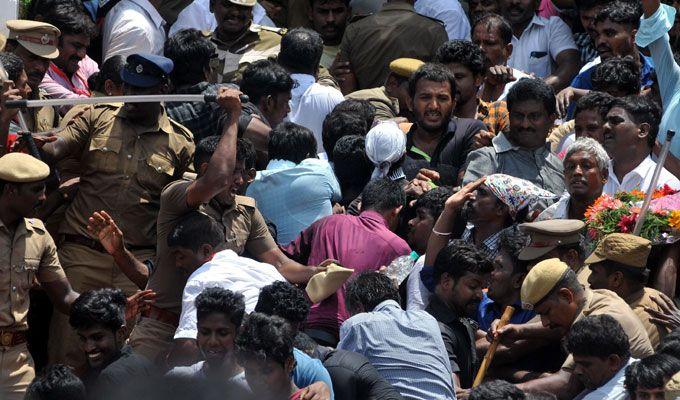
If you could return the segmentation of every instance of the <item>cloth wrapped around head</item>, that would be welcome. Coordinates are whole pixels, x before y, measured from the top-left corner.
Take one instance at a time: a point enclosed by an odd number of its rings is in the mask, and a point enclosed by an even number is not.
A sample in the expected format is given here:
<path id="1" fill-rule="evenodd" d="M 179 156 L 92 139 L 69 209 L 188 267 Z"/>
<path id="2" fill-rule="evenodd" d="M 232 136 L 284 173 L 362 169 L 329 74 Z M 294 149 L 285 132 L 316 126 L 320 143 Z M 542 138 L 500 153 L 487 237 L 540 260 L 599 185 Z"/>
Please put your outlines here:
<path id="1" fill-rule="evenodd" d="M 396 123 L 392 121 L 381 122 L 366 133 L 366 155 L 375 166 L 371 179 L 383 178 L 387 176 L 393 164 L 397 162 L 402 158 L 406 151 L 406 136 Z"/>
<path id="2" fill-rule="evenodd" d="M 523 179 L 504 174 L 495 174 L 485 177 L 484 184 L 496 197 L 508 206 L 511 216 L 515 216 L 519 210 L 534 204 L 541 199 L 551 199 L 557 197 L 555 194 L 543 189 L 528 181 Z"/>

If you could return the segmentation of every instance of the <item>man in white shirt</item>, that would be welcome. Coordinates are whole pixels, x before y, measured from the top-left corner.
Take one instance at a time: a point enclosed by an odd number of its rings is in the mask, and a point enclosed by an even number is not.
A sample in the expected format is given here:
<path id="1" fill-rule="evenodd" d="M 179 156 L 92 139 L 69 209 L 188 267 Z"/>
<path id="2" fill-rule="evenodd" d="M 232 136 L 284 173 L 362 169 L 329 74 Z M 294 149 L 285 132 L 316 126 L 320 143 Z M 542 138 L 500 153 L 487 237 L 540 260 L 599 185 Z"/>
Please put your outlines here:
<path id="1" fill-rule="evenodd" d="M 626 367 L 636 360 L 630 356 L 630 347 L 627 336 L 619 322 L 608 314 L 586 316 L 573 324 L 566 341 L 566 347 L 573 357 L 575 366 L 573 374 L 587 388 L 577 396 L 574 400 L 621 400 L 629 399 L 624 384 Z"/>
<path id="2" fill-rule="evenodd" d="M 499 0 L 501 12 L 511 25 L 514 35 L 512 39 L 513 51 L 508 61 L 508 65 L 543 79 L 557 91 L 569 85 L 571 81 L 578 71 L 580 64 L 580 56 L 574 41 L 570 28 L 558 17 L 543 18 L 536 15 L 536 7 L 538 3 L 534 1 Z"/>
<path id="3" fill-rule="evenodd" d="M 217 28 L 217 22 L 214 15 L 210 10 L 210 0 L 195 0 L 180 12 L 175 23 L 171 27 L 167 36 L 172 36 L 179 31 L 185 29 L 196 29 L 201 31 L 212 32 Z M 263 26 L 276 27 L 275 23 L 266 15 L 266 10 L 257 2 L 253 8 L 253 23 Z"/>
<path id="4" fill-rule="evenodd" d="M 287 69 L 296 84 L 291 91 L 290 112 L 287 116 L 287 120 L 310 129 L 314 134 L 317 144 L 317 153 L 324 152 L 322 136 L 322 128 L 325 117 L 332 111 L 335 106 L 344 100 L 342 93 L 336 89 L 316 83 L 316 79 L 323 50 L 323 41 L 317 32 L 303 28 L 297 28 L 292 30 L 282 38 L 278 62 Z"/>
<path id="5" fill-rule="evenodd" d="M 458 0 L 416 0 L 414 7 L 416 12 L 424 16 L 443 21 L 449 40 L 470 40 L 471 35 L 470 30 L 470 24 L 465 12 Z"/>
<path id="6" fill-rule="evenodd" d="M 658 133 L 658 129 L 661 118 L 661 112 L 658 106 L 650 99 L 640 96 L 631 96 L 620 99 L 616 99 L 607 115 L 604 127 L 604 146 L 611 159 L 609 170 L 609 177 L 603 188 L 603 193 L 613 196 L 618 192 L 627 192 L 635 189 L 647 192 L 651 183 L 652 177 L 657 164 L 650 155 Z M 680 190 L 680 180 L 664 168 L 653 190 L 667 185 L 676 190 Z"/>
<path id="7" fill-rule="evenodd" d="M 107 13 L 102 30 L 102 47 L 103 61 L 115 55 L 126 57 L 131 54 L 140 53 L 149 53 L 157 55 L 163 55 L 163 48 L 166 37 L 165 27 L 166 23 L 156 8 L 161 5 L 161 0 L 122 0 Z"/>

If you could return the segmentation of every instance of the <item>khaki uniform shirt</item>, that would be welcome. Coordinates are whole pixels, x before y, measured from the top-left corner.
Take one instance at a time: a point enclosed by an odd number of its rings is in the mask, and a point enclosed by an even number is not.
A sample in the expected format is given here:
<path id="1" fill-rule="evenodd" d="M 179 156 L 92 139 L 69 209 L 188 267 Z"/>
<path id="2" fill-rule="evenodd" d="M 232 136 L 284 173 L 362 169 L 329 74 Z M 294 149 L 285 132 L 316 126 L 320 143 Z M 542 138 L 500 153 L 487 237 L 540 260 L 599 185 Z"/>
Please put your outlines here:
<path id="1" fill-rule="evenodd" d="M 165 188 L 161 196 L 161 207 L 158 217 L 158 240 L 156 265 L 147 285 L 147 289 L 152 289 L 157 293 L 156 306 L 178 314 L 181 312 L 182 292 L 188 277 L 175 267 L 175 262 L 167 246 L 167 238 L 180 217 L 192 210 L 187 206 L 186 197 L 187 190 L 192 181 L 183 179 L 172 183 Z M 264 218 L 256 208 L 254 199 L 242 196 L 236 196 L 234 204 L 224 205 L 215 199 L 206 204 L 200 206 L 199 210 L 212 217 L 218 222 L 225 232 L 225 242 L 217 251 L 229 249 L 240 255 L 246 250 L 252 254 L 261 254 L 277 246 L 267 228 Z"/>
<path id="2" fill-rule="evenodd" d="M 25 218 L 17 224 L 17 229 L 13 233 L 0 220 L 0 329 L 19 330 L 28 330 L 27 318 L 29 303 L 29 292 L 35 277 L 41 282 L 53 282 L 66 277 L 57 257 L 57 250 L 53 240 L 40 220 Z"/>
<path id="3" fill-rule="evenodd" d="M 431 60 L 439 47 L 449 39 L 442 22 L 417 14 L 412 5 L 402 2 L 386 3 L 379 12 L 354 22 L 347 26 L 340 46 L 340 52 L 350 63 L 358 85 L 358 89 L 374 88 L 383 85 L 389 73 L 389 63 L 398 58 L 406 57 L 419 59 L 426 62 Z"/>
<path id="4" fill-rule="evenodd" d="M 282 35 L 287 31 L 285 29 L 266 27 L 254 24 L 251 24 L 248 30 L 242 35 L 234 41 L 230 43 L 225 43 L 218 39 L 214 32 L 211 39 L 216 46 L 217 57 L 211 60 L 211 66 L 212 70 L 210 78 L 210 82 L 215 83 L 227 83 L 239 81 L 243 70 L 249 64 L 259 60 L 277 56 L 280 50 L 280 43 Z"/>
<path id="5" fill-rule="evenodd" d="M 320 61 L 320 65 L 327 69 L 330 69 L 337 54 L 339 50 L 339 45 L 334 46 L 328 45 L 324 45 L 322 56 Z"/>
<path id="6" fill-rule="evenodd" d="M 26 120 L 29 130 L 33 132 L 43 132 L 51 130 L 59 125 L 59 116 L 54 107 L 48 106 L 37 108 L 30 108 Z M 47 98 L 42 90 L 39 90 L 37 98 L 38 99 L 42 100 Z"/>
<path id="7" fill-rule="evenodd" d="M 650 314 L 644 309 L 647 307 L 662 312 L 657 303 L 652 300 L 650 296 L 661 298 L 662 294 L 656 289 L 645 287 L 643 290 L 625 299 L 624 299 L 629 305 L 631 307 L 642 323 L 646 330 L 653 348 L 656 348 L 664 337 L 668 334 L 668 330 L 664 327 L 660 325 L 652 323 L 650 320 Z"/>
<path id="8" fill-rule="evenodd" d="M 590 286 L 588 279 L 592 272 L 592 270 L 587 266 L 585 265 L 581 267 L 581 269 L 576 273 L 578 282 L 586 288 L 589 288 Z"/>
<path id="9" fill-rule="evenodd" d="M 154 126 L 144 127 L 132 123 L 126 117 L 126 109 L 116 104 L 101 104 L 89 109 L 58 135 L 66 141 L 69 154 L 79 156 L 82 171 L 78 191 L 67 211 L 65 220 L 60 229 L 60 234 L 76 234 L 90 238 L 86 228 L 88 218 L 94 211 L 103 210 L 107 211 L 125 234 L 126 244 L 139 247 L 156 247 L 156 220 L 160 204 L 160 193 L 164 186 L 180 177 L 191 168 L 194 146 L 192 134 L 181 125 L 169 119 L 164 112 Z"/>
<path id="10" fill-rule="evenodd" d="M 585 289 L 584 293 L 586 301 L 580 313 L 577 317 L 574 322 L 578 321 L 585 316 L 594 315 L 609 315 L 618 321 L 627 335 L 629 340 L 631 355 L 635 358 L 640 359 L 655 353 L 642 323 L 630 307 L 617 295 L 613 292 L 608 290 L 602 289 L 595 290 Z M 562 366 L 563 369 L 571 371 L 575 368 L 573 358 L 570 354 Z"/>
<path id="11" fill-rule="evenodd" d="M 399 113 L 399 103 L 397 99 L 389 96 L 387 94 L 384 86 L 368 89 L 356 91 L 345 96 L 346 99 L 365 100 L 369 101 L 376 108 L 375 120 L 386 120 L 396 118 Z"/>

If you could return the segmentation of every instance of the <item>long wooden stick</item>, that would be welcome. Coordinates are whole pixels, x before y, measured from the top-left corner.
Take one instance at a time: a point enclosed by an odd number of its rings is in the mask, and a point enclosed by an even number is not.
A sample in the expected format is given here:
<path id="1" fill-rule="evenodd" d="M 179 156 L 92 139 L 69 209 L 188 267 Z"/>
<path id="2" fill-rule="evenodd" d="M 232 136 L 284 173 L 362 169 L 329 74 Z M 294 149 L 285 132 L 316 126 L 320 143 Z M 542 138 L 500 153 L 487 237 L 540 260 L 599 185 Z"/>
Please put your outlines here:
<path id="1" fill-rule="evenodd" d="M 472 386 L 475 387 L 481 384 L 489 367 L 491 363 L 498 345 L 500 341 L 500 336 L 497 336 L 492 342 L 484 357 L 477 374 L 475 378 Z M 498 324 L 497 329 L 501 328 L 508 324 L 514 312 L 514 308 L 511 306 L 507 306 Z"/>

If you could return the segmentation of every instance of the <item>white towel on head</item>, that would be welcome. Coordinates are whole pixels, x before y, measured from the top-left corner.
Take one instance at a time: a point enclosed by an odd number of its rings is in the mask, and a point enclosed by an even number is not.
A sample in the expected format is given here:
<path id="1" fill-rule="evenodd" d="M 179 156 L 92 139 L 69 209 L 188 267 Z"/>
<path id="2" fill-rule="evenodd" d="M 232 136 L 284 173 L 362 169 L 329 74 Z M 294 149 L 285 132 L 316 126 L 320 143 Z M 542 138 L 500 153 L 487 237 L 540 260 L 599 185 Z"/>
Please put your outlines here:
<path id="1" fill-rule="evenodd" d="M 392 121 L 386 121 L 380 123 L 367 132 L 366 141 L 366 155 L 375 166 L 371 179 L 382 178 L 386 176 L 389 172 L 392 164 L 400 160 L 406 151 L 406 136 L 396 123 Z"/>

